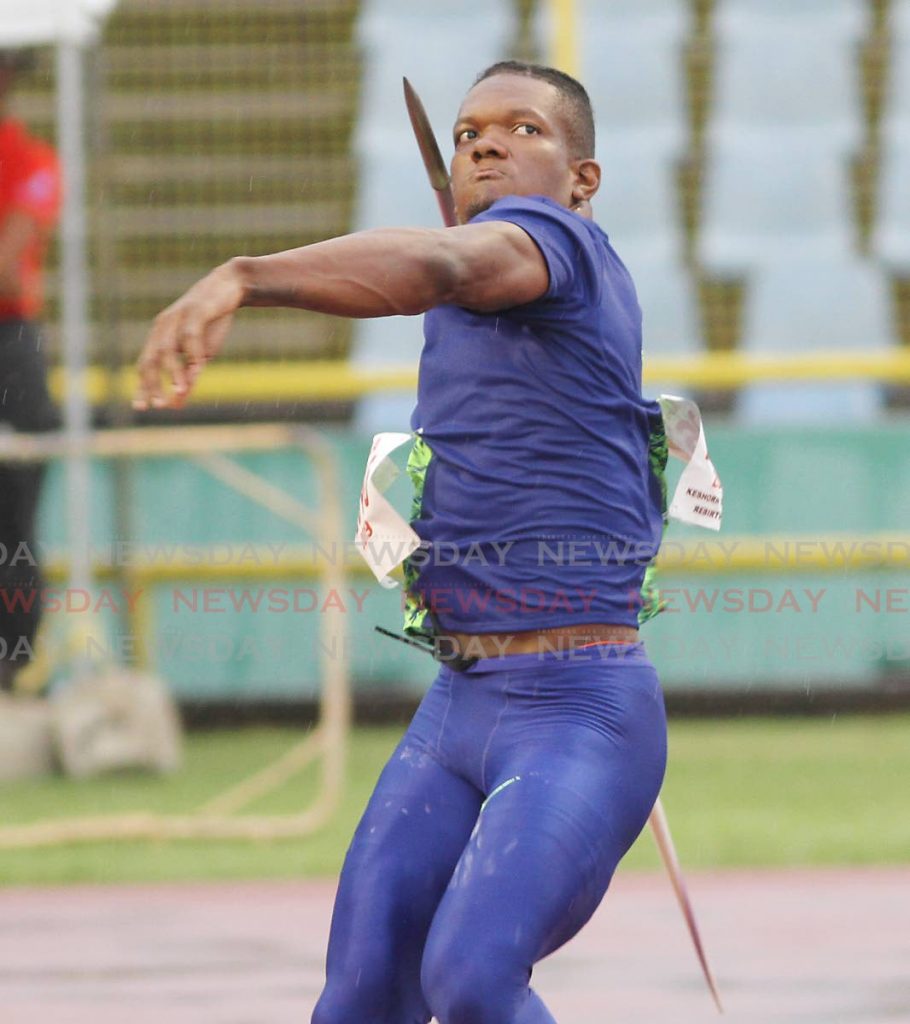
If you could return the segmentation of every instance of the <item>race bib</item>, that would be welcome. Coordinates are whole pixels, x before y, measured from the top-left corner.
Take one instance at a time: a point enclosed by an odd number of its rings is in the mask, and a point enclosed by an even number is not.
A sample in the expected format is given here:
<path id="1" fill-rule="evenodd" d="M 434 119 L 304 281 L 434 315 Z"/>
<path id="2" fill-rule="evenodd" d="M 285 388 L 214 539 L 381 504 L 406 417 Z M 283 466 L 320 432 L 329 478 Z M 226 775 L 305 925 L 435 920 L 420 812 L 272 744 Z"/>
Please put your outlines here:
<path id="1" fill-rule="evenodd" d="M 384 497 L 384 493 L 401 472 L 389 456 L 412 439 L 412 434 L 385 432 L 374 436 L 360 493 L 355 545 L 382 587 L 392 588 L 399 584 L 389 574 L 422 544 L 415 531 Z M 682 522 L 716 531 L 721 528 L 723 488 L 708 454 L 700 412 L 693 400 L 662 394 L 658 400 L 662 411 L 669 453 L 686 463 L 668 510 L 670 517 Z"/>
<path id="2" fill-rule="evenodd" d="M 374 436 L 361 489 L 356 533 L 354 543 L 379 583 L 385 588 L 394 588 L 398 583 L 388 575 L 420 545 L 420 539 L 410 525 L 384 497 L 384 493 L 400 473 L 389 455 L 413 439 L 411 434 L 385 432 Z"/>
<path id="3" fill-rule="evenodd" d="M 667 512 L 670 517 L 682 522 L 716 531 L 720 529 L 722 517 L 723 489 L 715 469 L 709 457 L 700 412 L 695 402 L 678 396 L 661 395 L 658 400 L 662 411 L 669 453 L 686 463 Z"/>

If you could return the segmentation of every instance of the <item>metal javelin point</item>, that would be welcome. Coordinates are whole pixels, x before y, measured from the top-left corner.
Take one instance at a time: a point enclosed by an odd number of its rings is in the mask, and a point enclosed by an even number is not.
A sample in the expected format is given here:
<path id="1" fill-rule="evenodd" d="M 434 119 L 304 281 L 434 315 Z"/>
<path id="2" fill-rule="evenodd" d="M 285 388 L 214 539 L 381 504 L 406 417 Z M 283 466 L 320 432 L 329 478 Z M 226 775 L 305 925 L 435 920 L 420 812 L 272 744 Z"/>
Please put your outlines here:
<path id="1" fill-rule="evenodd" d="M 659 795 L 649 818 L 649 824 L 681 909 L 706 981 L 718 1011 L 724 1013 L 716 983 L 706 955 L 662 803 Z M 456 225 L 455 208 L 449 173 L 422 102 L 407 78 L 402 77 L 406 105 L 414 133 L 430 183 L 436 193 L 444 223 L 448 226 Z"/>
<path id="2" fill-rule="evenodd" d="M 403 77 L 403 83 L 405 102 L 414 133 L 430 183 L 436 194 L 443 220 L 446 226 L 454 226 L 456 222 L 455 208 L 448 170 L 422 102 L 406 77 Z"/>

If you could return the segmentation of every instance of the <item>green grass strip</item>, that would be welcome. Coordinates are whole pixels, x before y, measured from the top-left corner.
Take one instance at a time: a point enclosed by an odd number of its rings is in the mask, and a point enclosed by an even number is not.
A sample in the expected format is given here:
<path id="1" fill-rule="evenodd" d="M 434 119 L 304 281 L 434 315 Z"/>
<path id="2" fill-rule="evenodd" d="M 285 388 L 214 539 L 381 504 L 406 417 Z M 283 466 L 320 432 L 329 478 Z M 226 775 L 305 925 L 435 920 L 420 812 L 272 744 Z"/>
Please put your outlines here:
<path id="1" fill-rule="evenodd" d="M 910 817 L 907 813 L 907 780 L 910 776 L 910 715 L 838 716 L 825 719 L 756 719 L 672 722 L 670 730 L 670 761 L 663 797 L 683 866 L 692 870 L 749 866 L 880 865 L 906 863 L 910 846 Z M 380 769 L 399 737 L 401 727 L 358 729 L 352 739 L 347 792 L 339 812 L 327 827 L 307 839 L 265 843 L 219 842 L 105 843 L 19 851 L 0 851 L 0 884 L 321 877 L 336 875 L 350 837 Z M 296 729 L 254 729 L 189 734 L 185 768 L 172 779 L 129 774 L 85 782 L 57 778 L 5 784 L 0 789 L 0 821 L 9 824 L 138 810 L 186 813 L 271 761 L 301 737 Z M 292 813 L 304 808 L 315 792 L 315 770 L 250 808 L 251 813 Z M 622 870 L 655 869 L 660 865 L 647 829 L 626 859 Z"/>

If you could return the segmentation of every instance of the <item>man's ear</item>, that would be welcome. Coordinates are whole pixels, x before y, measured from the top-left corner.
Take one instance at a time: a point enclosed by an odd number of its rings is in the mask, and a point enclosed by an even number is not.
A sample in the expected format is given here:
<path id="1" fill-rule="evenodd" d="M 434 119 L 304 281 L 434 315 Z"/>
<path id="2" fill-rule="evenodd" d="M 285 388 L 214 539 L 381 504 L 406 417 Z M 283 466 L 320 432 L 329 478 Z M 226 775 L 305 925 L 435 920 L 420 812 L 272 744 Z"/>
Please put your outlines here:
<path id="1" fill-rule="evenodd" d="M 598 190 L 601 182 L 601 167 L 594 159 L 583 159 L 574 163 L 573 168 L 575 176 L 572 192 L 572 199 L 574 204 L 591 200 Z"/>

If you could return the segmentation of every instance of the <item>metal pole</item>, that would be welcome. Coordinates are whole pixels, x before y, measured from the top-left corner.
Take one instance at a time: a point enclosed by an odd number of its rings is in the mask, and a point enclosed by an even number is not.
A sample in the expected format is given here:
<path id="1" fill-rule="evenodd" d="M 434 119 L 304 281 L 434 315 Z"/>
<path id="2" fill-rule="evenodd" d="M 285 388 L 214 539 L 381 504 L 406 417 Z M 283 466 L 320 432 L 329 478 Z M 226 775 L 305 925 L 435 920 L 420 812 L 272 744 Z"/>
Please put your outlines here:
<path id="1" fill-rule="evenodd" d="M 550 25 L 552 34 L 549 49 L 549 59 L 551 64 L 574 77 L 579 77 L 579 60 L 577 30 L 577 14 L 575 0 L 547 0 Z"/>
<path id="2" fill-rule="evenodd" d="M 86 387 L 88 305 L 85 202 L 86 198 L 85 152 L 82 126 L 83 110 L 83 88 L 82 45 L 74 39 L 63 38 L 58 44 L 56 52 L 57 139 L 64 177 L 64 193 L 61 223 L 61 320 L 66 387 L 64 430 L 73 447 L 66 464 L 66 486 L 71 567 L 70 587 L 88 590 L 91 584 L 90 522 L 90 463 L 83 450 L 90 433 L 90 410 Z"/>

